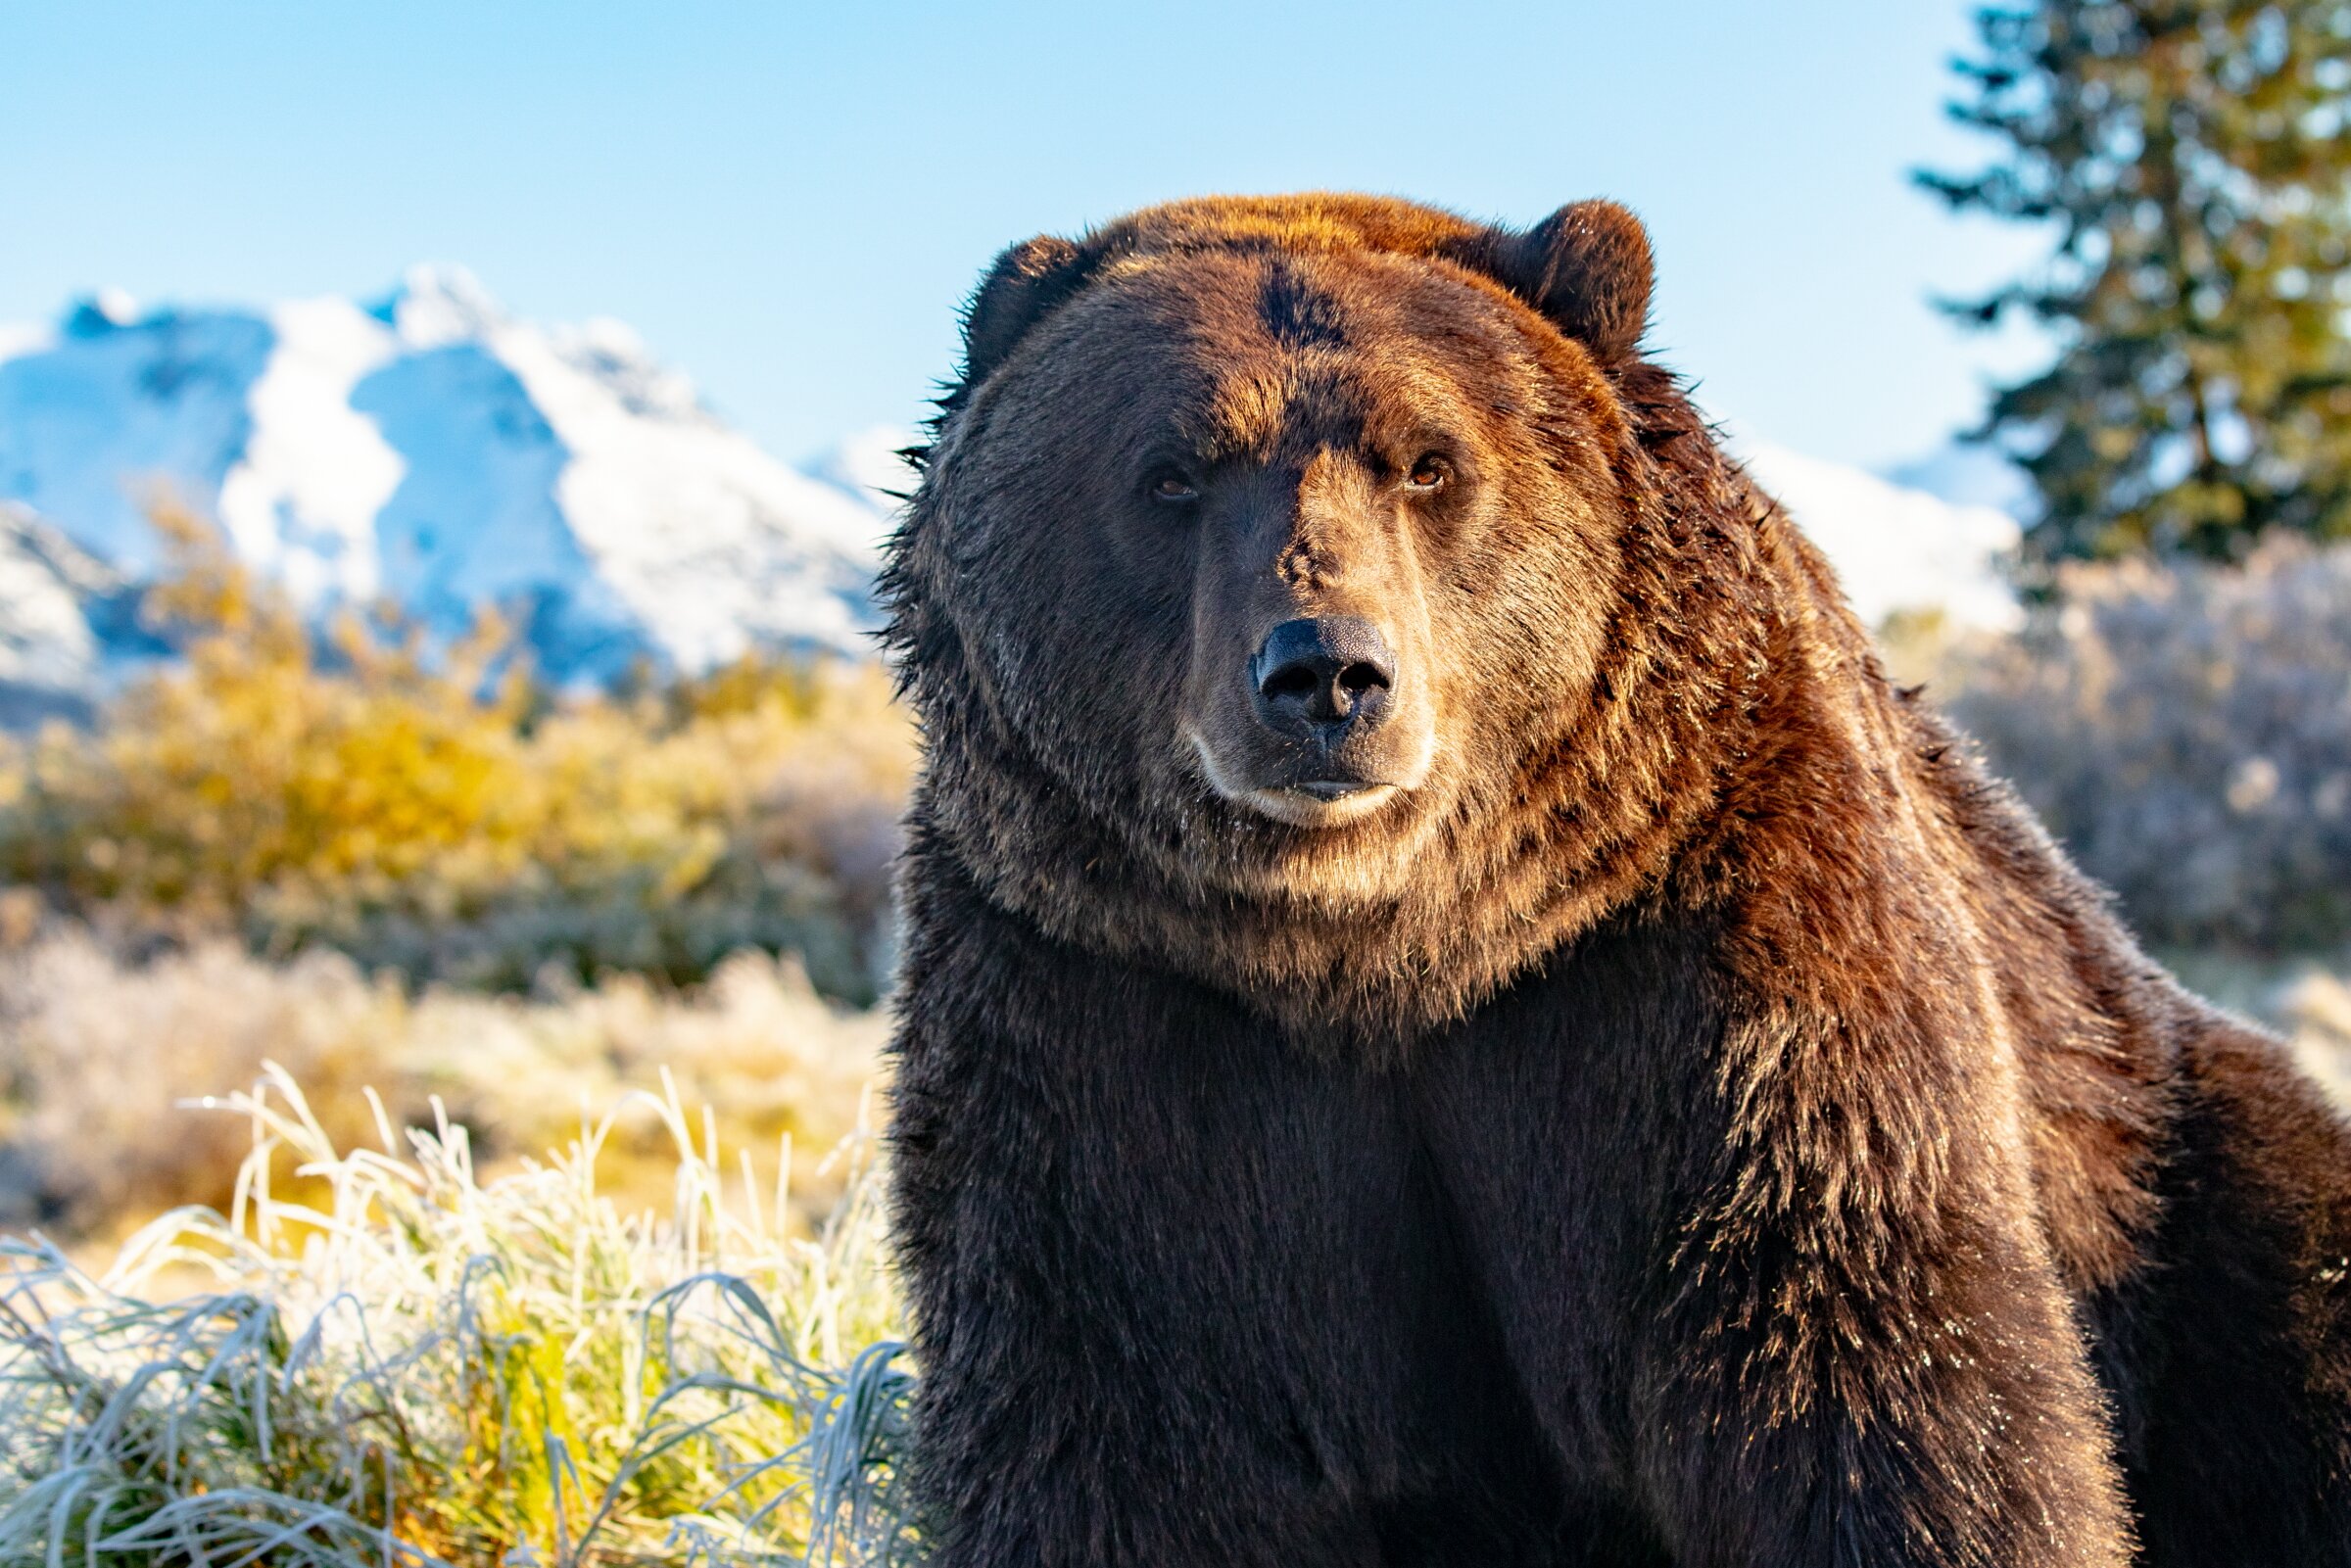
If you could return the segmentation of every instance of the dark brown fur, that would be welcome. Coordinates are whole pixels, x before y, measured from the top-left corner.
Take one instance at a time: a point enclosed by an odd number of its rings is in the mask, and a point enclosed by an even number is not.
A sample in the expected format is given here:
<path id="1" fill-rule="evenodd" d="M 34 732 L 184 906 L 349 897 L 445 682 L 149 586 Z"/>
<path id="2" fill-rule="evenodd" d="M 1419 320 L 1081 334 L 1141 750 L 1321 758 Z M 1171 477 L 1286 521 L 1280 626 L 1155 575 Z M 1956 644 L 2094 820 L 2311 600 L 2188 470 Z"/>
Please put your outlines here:
<path id="1" fill-rule="evenodd" d="M 2024 811 L 1919 703 L 1893 689 L 1816 551 L 1722 453 L 1673 379 L 1637 353 L 1650 283 L 1646 239 L 1621 209 L 1583 203 L 1521 235 L 1395 201 L 1311 197 L 1183 203 L 1005 254 L 974 304 L 969 354 L 889 572 L 895 637 L 929 749 L 911 824 L 896 1136 L 898 1216 L 925 1372 L 920 1471 L 951 1564 L 1337 1564 L 2351 1565 L 2351 1137 L 2272 1041 L 2205 1008 L 2148 963 Z M 1269 615 L 1385 613 L 1419 683 L 1397 691 L 1434 739 L 1425 777 L 1361 820 L 1304 827 L 1248 809 L 1208 760 L 1241 746 L 1219 672 Z M 1171 451 L 1206 494 L 1182 520 L 1152 509 L 1142 481 Z M 1393 475 L 1440 438 L 1461 478 L 1435 499 L 1402 499 Z"/>

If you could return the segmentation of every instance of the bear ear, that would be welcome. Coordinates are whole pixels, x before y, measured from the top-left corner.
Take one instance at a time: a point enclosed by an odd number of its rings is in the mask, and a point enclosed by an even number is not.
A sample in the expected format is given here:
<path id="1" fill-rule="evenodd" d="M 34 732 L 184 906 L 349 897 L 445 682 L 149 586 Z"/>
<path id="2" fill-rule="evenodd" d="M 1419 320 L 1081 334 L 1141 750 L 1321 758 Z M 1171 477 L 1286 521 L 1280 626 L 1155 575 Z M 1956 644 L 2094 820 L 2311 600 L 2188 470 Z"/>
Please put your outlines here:
<path id="1" fill-rule="evenodd" d="M 964 321 L 965 361 L 956 402 L 978 387 L 1008 357 L 1023 338 L 1042 317 L 1073 295 L 1091 269 L 1078 244 L 1056 236 L 1041 235 L 1010 247 L 999 255 L 968 304 Z"/>
<path id="2" fill-rule="evenodd" d="M 1564 206 L 1529 230 L 1501 236 L 1494 253 L 1495 270 L 1500 279 L 1568 335 L 1583 344 L 1606 365 L 1630 359 L 1647 326 L 1654 276 L 1653 253 L 1643 224 L 1629 210 L 1613 202 L 1593 199 Z"/>

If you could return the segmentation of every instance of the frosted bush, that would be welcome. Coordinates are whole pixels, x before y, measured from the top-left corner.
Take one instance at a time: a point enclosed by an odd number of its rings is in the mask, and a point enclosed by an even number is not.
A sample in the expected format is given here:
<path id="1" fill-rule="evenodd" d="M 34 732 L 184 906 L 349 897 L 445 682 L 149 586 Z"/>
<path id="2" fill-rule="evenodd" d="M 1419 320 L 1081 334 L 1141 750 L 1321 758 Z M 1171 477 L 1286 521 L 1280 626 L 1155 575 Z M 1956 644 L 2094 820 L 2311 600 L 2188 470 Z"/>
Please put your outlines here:
<path id="1" fill-rule="evenodd" d="M 2264 546 L 2240 569 L 2123 562 L 2068 569 L 2058 596 L 2019 637 L 1966 649 L 1949 658 L 1947 707 L 1982 743 L 1994 770 L 2012 780 L 2086 870 L 2116 891 L 2132 924 L 2156 943 L 2276 950 L 2332 946 L 2351 934 L 2351 550 L 2279 542 Z"/>

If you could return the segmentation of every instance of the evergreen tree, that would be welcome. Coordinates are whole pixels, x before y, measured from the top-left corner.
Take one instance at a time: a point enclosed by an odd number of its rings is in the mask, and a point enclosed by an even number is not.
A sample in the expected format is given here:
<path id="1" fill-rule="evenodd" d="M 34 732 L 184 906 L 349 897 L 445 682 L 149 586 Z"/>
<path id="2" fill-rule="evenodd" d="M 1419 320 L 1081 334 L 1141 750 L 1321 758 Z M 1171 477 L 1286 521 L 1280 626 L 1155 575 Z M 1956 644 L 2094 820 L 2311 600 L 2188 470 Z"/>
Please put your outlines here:
<path id="1" fill-rule="evenodd" d="M 1977 173 L 1917 176 L 1954 207 L 2054 227 L 2055 251 L 2040 272 L 1952 310 L 1986 326 L 2020 309 L 2052 332 L 2059 352 L 2046 371 L 1997 391 L 1980 431 L 2029 471 L 2045 507 L 2027 544 L 2039 560 L 2148 549 L 2237 558 L 2265 529 L 2351 538 L 2351 0 L 2042 0 L 1978 12 L 1981 57 L 1954 63 L 1970 88 L 1953 117 L 2008 143 L 1992 166 Z"/>

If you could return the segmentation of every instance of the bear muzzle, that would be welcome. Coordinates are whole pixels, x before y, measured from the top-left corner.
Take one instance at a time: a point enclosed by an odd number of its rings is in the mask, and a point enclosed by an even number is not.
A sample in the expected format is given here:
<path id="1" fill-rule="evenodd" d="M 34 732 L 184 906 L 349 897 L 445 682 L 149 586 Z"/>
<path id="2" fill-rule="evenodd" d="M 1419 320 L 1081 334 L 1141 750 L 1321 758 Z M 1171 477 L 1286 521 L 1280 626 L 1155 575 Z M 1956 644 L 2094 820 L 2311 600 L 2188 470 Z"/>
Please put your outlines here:
<path id="1" fill-rule="evenodd" d="M 1327 615 L 1287 618 L 1268 632 L 1246 662 L 1239 688 L 1246 699 L 1221 703 L 1218 722 L 1186 729 L 1210 785 L 1222 796 L 1266 817 L 1298 827 L 1330 827 L 1366 819 L 1422 781 L 1433 747 L 1423 725 L 1396 722 L 1412 706 L 1398 656 L 1378 625 L 1361 616 Z"/>

